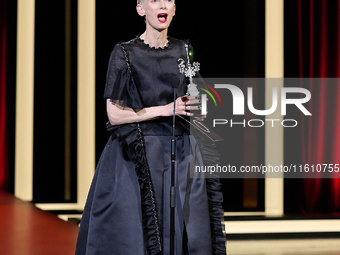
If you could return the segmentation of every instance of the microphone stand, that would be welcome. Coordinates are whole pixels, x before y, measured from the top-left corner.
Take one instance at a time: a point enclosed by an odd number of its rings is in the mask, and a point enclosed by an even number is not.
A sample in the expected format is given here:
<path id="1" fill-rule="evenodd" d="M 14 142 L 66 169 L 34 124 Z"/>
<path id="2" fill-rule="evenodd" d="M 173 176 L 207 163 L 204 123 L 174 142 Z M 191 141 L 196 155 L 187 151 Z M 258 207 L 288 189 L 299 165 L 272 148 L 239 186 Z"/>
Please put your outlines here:
<path id="1" fill-rule="evenodd" d="M 176 117 L 175 112 L 176 114 L 176 99 L 175 88 L 173 88 L 174 101 L 173 118 L 172 134 L 171 147 L 171 177 L 170 198 L 170 255 L 174 255 L 175 243 L 175 217 L 176 197 L 175 176 L 175 161 L 176 157 L 175 156 L 176 148 L 175 131 Z"/>
<path id="2" fill-rule="evenodd" d="M 175 216 L 176 198 L 175 175 L 175 161 L 176 157 L 175 156 L 176 148 L 175 131 L 176 117 L 175 112 L 176 114 L 176 97 L 175 90 L 179 85 L 180 81 L 177 76 L 173 76 L 169 78 L 173 89 L 174 102 L 173 117 L 173 125 L 171 145 L 171 176 L 170 199 L 170 255 L 174 255 L 175 245 Z M 178 59 L 180 65 L 178 65 L 180 73 L 185 74 L 185 76 L 190 78 L 190 83 L 188 87 L 187 95 L 195 96 L 200 94 L 199 93 L 193 81 L 193 77 L 200 68 L 199 63 L 195 62 L 191 66 L 188 48 L 188 44 L 185 44 L 186 51 L 187 57 L 187 65 L 185 65 L 185 62 L 182 58 Z"/>

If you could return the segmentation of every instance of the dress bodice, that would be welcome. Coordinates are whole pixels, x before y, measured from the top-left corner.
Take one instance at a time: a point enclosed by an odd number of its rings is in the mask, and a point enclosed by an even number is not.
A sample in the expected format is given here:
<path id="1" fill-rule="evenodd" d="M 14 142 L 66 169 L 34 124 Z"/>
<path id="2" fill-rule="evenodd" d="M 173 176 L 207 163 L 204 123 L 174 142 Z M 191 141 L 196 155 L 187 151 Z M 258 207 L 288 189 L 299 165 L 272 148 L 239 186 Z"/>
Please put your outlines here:
<path id="1" fill-rule="evenodd" d="M 179 85 L 176 91 L 177 96 L 181 96 L 185 94 L 186 88 L 185 76 L 179 72 L 178 63 L 178 58 L 186 59 L 186 54 L 184 46 L 187 42 L 169 37 L 169 43 L 163 48 L 155 48 L 148 45 L 141 39 L 138 37 L 122 44 L 128 55 L 132 76 L 144 103 L 144 107 L 147 107 L 167 104 L 173 101 L 173 91 L 171 81 L 171 76 L 177 76 L 179 79 Z M 116 45 L 111 54 L 107 75 L 107 79 L 104 97 L 109 99 L 114 93 L 114 86 L 118 75 L 126 64 L 125 56 L 121 47 Z"/>
<path id="2" fill-rule="evenodd" d="M 154 48 L 149 46 L 141 39 L 138 37 L 127 42 L 116 45 L 111 54 L 107 75 L 107 80 L 104 94 L 104 98 L 111 98 L 112 101 L 125 107 L 130 107 L 137 111 L 145 107 L 165 105 L 173 102 L 173 85 L 179 85 L 176 89 L 176 97 L 185 95 L 187 89 L 185 75 L 179 72 L 178 59 L 186 59 L 186 51 L 184 45 L 189 42 L 168 37 L 168 45 L 163 48 Z M 171 134 L 171 117 L 166 117 L 141 123 L 142 127 L 144 126 L 144 131 L 145 135 L 151 134 L 158 135 L 166 135 Z M 185 132 L 187 128 L 185 127 L 184 123 L 179 122 L 177 134 Z M 172 84 L 174 76 L 178 77 L 178 84 Z M 130 79 L 130 74 L 133 81 L 125 81 Z"/>
<path id="3" fill-rule="evenodd" d="M 132 76 L 133 76 L 141 94 L 146 107 L 167 104 L 173 101 L 173 90 L 171 82 L 171 77 L 176 75 L 179 79 L 179 85 L 176 90 L 177 96 L 181 96 L 185 94 L 186 90 L 186 84 L 184 75 L 179 72 L 178 63 L 178 59 L 185 58 L 185 50 L 183 41 L 173 39 L 169 39 L 168 45 L 164 48 L 154 49 L 156 48 L 151 48 L 140 39 L 138 38 L 125 45 L 129 53 L 129 57 L 131 64 Z"/>

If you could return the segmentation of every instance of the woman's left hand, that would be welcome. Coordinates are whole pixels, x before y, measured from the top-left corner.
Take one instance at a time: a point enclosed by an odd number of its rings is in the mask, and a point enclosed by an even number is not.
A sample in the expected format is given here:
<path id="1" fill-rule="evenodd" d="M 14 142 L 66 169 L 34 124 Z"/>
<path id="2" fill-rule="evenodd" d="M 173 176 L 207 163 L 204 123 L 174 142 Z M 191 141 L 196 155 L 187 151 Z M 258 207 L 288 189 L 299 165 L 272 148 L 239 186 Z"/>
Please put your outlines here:
<path id="1" fill-rule="evenodd" d="M 203 121 L 206 119 L 206 114 L 204 115 L 202 115 L 200 111 L 201 109 L 201 100 L 195 97 L 189 96 L 183 96 L 182 99 L 185 105 L 185 110 L 187 111 L 191 111 L 192 115 L 196 120 Z M 192 112 L 193 111 L 195 112 Z"/>
<path id="2" fill-rule="evenodd" d="M 182 115 L 186 116 L 197 117 L 196 119 L 201 120 L 201 121 L 205 119 L 207 115 L 201 115 L 201 103 L 200 99 L 196 98 L 197 97 L 190 96 L 184 95 L 186 96 L 179 97 L 175 100 L 176 101 L 165 106 L 162 107 L 164 107 L 163 111 L 162 116 L 171 116 L 173 115 L 174 105 L 173 106 L 174 102 L 176 105 L 175 109 L 176 109 L 175 115 Z"/>
<path id="3" fill-rule="evenodd" d="M 185 106 L 185 111 L 196 111 L 201 110 L 201 101 L 195 97 L 191 96 L 182 96 L 181 99 Z"/>

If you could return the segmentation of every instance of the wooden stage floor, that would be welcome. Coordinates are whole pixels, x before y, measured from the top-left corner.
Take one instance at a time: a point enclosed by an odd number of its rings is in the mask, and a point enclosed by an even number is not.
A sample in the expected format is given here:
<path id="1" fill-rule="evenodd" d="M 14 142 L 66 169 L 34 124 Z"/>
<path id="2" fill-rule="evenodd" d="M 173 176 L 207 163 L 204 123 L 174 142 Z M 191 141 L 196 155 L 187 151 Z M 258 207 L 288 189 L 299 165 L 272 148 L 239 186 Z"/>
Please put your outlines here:
<path id="1" fill-rule="evenodd" d="M 72 223 L 63 221 L 53 214 L 38 209 L 30 203 L 19 200 L 10 194 L 0 190 L 0 255 L 74 255 L 76 242 L 78 231 L 78 227 Z"/>
<path id="2" fill-rule="evenodd" d="M 62 220 L 52 214 L 36 208 L 30 203 L 22 201 L 7 193 L 0 190 L 0 255 L 74 255 L 75 248 L 78 231 L 78 227 L 74 224 Z M 227 245 L 228 255 L 340 255 L 340 239 L 322 239 L 282 240 L 228 240 Z"/>

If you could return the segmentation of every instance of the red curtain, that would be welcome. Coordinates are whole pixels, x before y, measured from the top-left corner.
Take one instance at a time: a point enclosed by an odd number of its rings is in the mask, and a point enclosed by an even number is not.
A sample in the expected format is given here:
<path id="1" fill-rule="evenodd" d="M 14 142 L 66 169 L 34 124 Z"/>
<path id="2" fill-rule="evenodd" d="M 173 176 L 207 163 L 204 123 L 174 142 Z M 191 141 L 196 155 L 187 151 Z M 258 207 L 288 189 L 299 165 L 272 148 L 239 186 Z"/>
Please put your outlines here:
<path id="1" fill-rule="evenodd" d="M 7 34 L 6 27 L 6 0 L 0 0 L 0 189 L 4 189 L 7 187 L 8 177 L 7 179 L 8 173 L 8 144 L 7 140 L 8 134 L 7 136 L 6 109 L 6 39 L 7 41 L 6 34 Z"/>
<path id="2" fill-rule="evenodd" d="M 307 1 L 297 0 L 298 20 L 299 58 L 299 69 L 300 77 L 329 78 L 340 78 L 340 0 L 313 0 Z M 302 163 L 311 165 L 322 164 L 340 164 L 340 82 L 334 81 L 330 86 L 327 81 L 320 79 L 319 84 L 311 83 L 306 87 L 312 92 L 312 99 L 309 103 L 309 109 L 313 115 L 312 117 L 303 117 L 302 126 Z M 304 181 L 305 204 L 303 210 L 307 214 L 336 214 L 340 213 L 340 184 L 339 173 L 333 173 L 333 178 L 324 179 L 320 178 L 306 178 Z"/>

